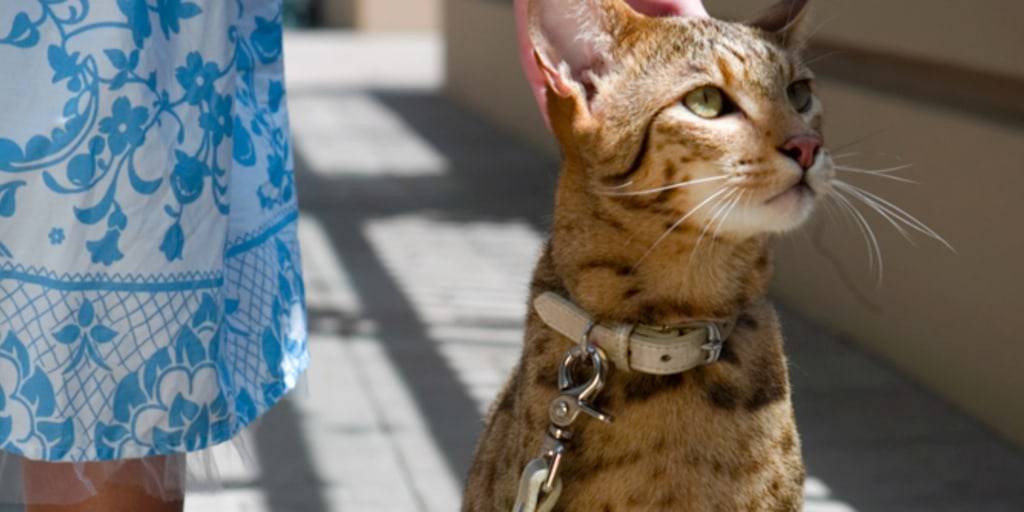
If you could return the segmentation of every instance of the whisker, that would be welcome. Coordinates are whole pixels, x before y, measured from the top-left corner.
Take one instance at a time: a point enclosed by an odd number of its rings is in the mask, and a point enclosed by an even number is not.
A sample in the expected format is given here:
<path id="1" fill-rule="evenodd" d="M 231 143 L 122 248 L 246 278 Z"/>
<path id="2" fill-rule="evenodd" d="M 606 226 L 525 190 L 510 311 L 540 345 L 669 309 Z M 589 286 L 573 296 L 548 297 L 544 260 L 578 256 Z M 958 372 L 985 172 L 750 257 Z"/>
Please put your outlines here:
<path id="1" fill-rule="evenodd" d="M 845 158 L 853 156 L 858 156 L 865 155 L 878 157 L 882 157 L 902 162 L 906 159 L 903 156 L 896 154 L 885 152 L 877 152 L 859 151 L 857 152 L 844 153 L 841 155 L 832 157 L 833 159 L 838 158 Z M 830 151 L 836 151 L 840 149 L 830 149 Z"/>
<path id="2" fill-rule="evenodd" d="M 831 159 L 835 160 L 857 156 L 858 156 L 862 153 L 859 152 L 850 152 L 832 156 Z"/>
<path id="3" fill-rule="evenodd" d="M 854 170 L 873 173 L 884 174 L 895 172 L 913 167 L 915 164 L 906 164 L 902 165 L 883 169 L 866 169 L 858 168 L 847 166 L 836 166 L 845 170 Z"/>
<path id="4" fill-rule="evenodd" d="M 616 190 L 620 190 L 628 188 L 634 184 L 634 181 L 629 181 L 625 183 L 614 187 L 610 187 L 605 190 L 613 191 Z"/>
<path id="5" fill-rule="evenodd" d="M 633 196 L 659 193 L 664 191 L 682 188 L 706 183 L 719 181 L 728 179 L 730 176 L 725 175 L 699 179 L 656 188 L 639 191 L 623 192 L 613 192 L 613 190 L 624 188 L 622 186 L 609 189 L 601 193 L 608 196 Z"/>
<path id="6" fill-rule="evenodd" d="M 867 237 L 859 223 L 857 223 L 855 219 L 848 211 L 848 209 L 837 197 L 839 193 L 837 189 L 832 189 L 825 197 L 833 200 L 838 211 L 842 215 L 841 219 L 849 222 L 859 230 L 861 231 L 866 243 L 867 243 Z M 871 259 L 871 252 L 869 248 L 868 252 L 869 264 Z"/>
<path id="7" fill-rule="evenodd" d="M 737 189 L 729 188 L 724 188 L 714 193 L 684 215 L 663 233 L 635 264 L 633 268 L 635 270 L 654 250 L 662 242 L 674 231 L 693 215 L 698 211 L 709 203 L 730 190 L 734 191 Z"/>
<path id="8" fill-rule="evenodd" d="M 828 51 L 810 58 L 802 62 L 802 66 L 809 66 L 813 63 L 845 52 L 842 50 L 834 50 L 832 51 Z"/>
<path id="9" fill-rule="evenodd" d="M 839 17 L 839 14 L 836 14 L 818 24 L 813 30 L 801 36 L 803 41 L 811 41 L 814 36 L 827 25 Z M 804 62 L 805 66 L 812 62 L 821 58 L 823 56 L 818 56 Z M 843 53 L 845 50 L 835 50 L 825 54 L 826 56 L 838 53 Z"/>
<path id="10" fill-rule="evenodd" d="M 714 237 L 718 237 L 721 229 L 724 224 L 728 218 L 735 209 L 740 203 L 745 196 L 748 191 L 744 190 L 740 194 L 732 203 L 730 207 L 722 217 L 715 229 L 714 233 Z"/>
<path id="11" fill-rule="evenodd" d="M 869 153 L 879 157 L 883 157 L 893 159 L 897 161 L 904 161 L 905 159 L 903 155 L 884 152 L 877 152 L 873 153 Z"/>
<path id="12" fill-rule="evenodd" d="M 838 222 L 837 215 L 833 208 L 832 204 L 828 202 L 821 202 L 829 218 L 833 222 Z"/>
<path id="13" fill-rule="evenodd" d="M 855 198 L 859 200 L 877 213 L 887 221 L 912 245 L 916 245 L 909 233 L 893 216 L 890 212 L 880 206 L 869 198 L 868 198 L 858 191 L 854 189 L 843 189 Z"/>
<path id="14" fill-rule="evenodd" d="M 838 152 L 849 148 L 857 144 L 864 142 L 881 134 L 885 133 L 890 130 L 886 128 L 872 132 L 853 141 L 832 149 L 830 150 L 834 152 Z"/>
<path id="15" fill-rule="evenodd" d="M 694 256 L 698 251 L 704 238 L 709 230 L 715 223 L 719 216 L 726 210 L 727 210 L 731 202 L 729 197 L 739 190 L 735 189 L 734 190 L 719 200 L 713 209 L 711 219 L 705 223 L 704 227 L 693 248 L 690 255 L 690 261 L 692 261 Z"/>
<path id="16" fill-rule="evenodd" d="M 846 205 L 836 198 L 839 192 L 835 189 L 832 189 L 831 193 L 825 196 L 828 198 L 833 199 L 836 209 L 837 208 L 842 220 L 849 222 L 858 229 L 862 229 L 861 227 L 854 217 L 849 213 Z M 869 259 L 871 255 L 869 249 Z M 864 234 L 866 242 L 866 234 Z"/>
<path id="17" fill-rule="evenodd" d="M 867 254 L 869 262 L 869 267 L 873 269 L 874 267 L 873 253 L 870 246 L 869 238 L 866 232 L 855 216 L 855 215 L 850 212 L 850 208 L 848 202 L 843 201 L 837 189 L 833 189 L 831 193 L 827 197 L 833 199 L 840 212 L 846 215 L 849 220 L 861 233 L 867 247 Z"/>
<path id="18" fill-rule="evenodd" d="M 893 216 L 901 221 L 906 225 L 935 240 L 942 244 L 952 252 L 957 253 L 956 249 L 946 240 L 931 228 L 917 218 L 891 202 L 879 196 L 864 189 L 848 183 L 838 181 L 834 184 L 843 188 L 856 191 L 875 202 L 880 206 L 886 208 Z"/>
<path id="19" fill-rule="evenodd" d="M 899 182 L 911 184 L 921 184 L 918 181 L 903 177 L 886 174 L 880 171 L 875 171 L 839 166 L 834 167 L 837 171 L 856 174 L 868 175 Z"/>
<path id="20" fill-rule="evenodd" d="M 848 211 L 852 214 L 863 229 L 862 233 L 864 233 L 868 239 L 869 252 L 873 250 L 874 256 L 877 260 L 878 280 L 876 285 L 880 287 L 883 279 L 884 269 L 884 264 L 879 243 L 873 229 L 862 213 L 843 195 L 838 193 L 833 196 L 848 207 Z M 869 253 L 869 264 L 871 260 Z"/>
<path id="21" fill-rule="evenodd" d="M 892 215 L 908 226 L 938 241 L 954 252 L 957 252 L 947 241 L 931 228 L 911 214 L 887 200 L 869 191 L 846 182 L 837 181 L 835 184 L 846 188 L 852 192 L 863 194 L 865 198 L 869 199 L 885 209 Z"/>

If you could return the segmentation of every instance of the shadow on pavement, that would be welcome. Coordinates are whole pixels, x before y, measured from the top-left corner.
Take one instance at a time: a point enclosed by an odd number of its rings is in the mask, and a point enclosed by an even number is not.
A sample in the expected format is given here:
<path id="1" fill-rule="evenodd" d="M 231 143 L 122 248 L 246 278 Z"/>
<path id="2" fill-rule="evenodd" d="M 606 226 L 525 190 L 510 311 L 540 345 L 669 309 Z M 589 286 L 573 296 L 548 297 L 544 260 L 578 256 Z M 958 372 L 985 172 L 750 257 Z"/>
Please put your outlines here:
<path id="1" fill-rule="evenodd" d="M 508 220 L 524 221 L 545 233 L 551 208 L 557 163 L 432 92 L 370 92 L 371 97 L 397 115 L 445 158 L 448 164 L 441 175 L 330 175 L 311 169 L 302 154 L 298 155 L 297 176 L 303 207 L 324 222 L 336 251 L 352 273 L 353 284 L 365 305 L 365 315 L 380 325 L 379 336 L 416 399 L 420 411 L 454 475 L 464 476 L 482 422 L 476 405 L 430 339 L 403 289 L 376 255 L 362 229 L 369 220 L 420 212 L 451 221 Z M 862 511 L 1024 511 L 1024 455 L 979 424 L 839 338 L 782 309 L 791 359 L 795 401 L 810 473 L 831 488 L 831 495 Z M 341 93 L 304 91 L 327 101 Z"/>

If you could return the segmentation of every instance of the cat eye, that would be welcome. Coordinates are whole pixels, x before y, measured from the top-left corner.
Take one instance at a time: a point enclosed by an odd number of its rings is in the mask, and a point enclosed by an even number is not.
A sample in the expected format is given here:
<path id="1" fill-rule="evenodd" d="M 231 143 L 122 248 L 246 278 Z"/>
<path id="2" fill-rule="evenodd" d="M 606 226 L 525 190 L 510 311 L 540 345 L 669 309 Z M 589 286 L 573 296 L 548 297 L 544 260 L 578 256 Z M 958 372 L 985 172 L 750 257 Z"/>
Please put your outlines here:
<path id="1" fill-rule="evenodd" d="M 809 80 L 801 80 L 790 85 L 787 90 L 787 94 L 790 102 L 795 109 L 801 113 L 806 113 L 812 105 L 813 101 L 813 95 Z"/>
<path id="2" fill-rule="evenodd" d="M 713 119 L 721 116 L 728 112 L 729 105 L 728 99 L 722 90 L 713 86 L 703 86 L 687 94 L 683 101 L 684 105 L 692 112 L 700 117 L 707 119 Z"/>

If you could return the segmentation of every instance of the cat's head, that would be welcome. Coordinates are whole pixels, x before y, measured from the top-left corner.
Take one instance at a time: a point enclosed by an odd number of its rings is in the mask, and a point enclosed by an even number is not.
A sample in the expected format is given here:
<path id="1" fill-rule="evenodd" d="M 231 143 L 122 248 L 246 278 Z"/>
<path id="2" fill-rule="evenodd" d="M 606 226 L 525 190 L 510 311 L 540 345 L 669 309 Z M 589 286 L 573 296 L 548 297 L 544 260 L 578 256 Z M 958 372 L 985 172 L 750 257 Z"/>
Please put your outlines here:
<path id="1" fill-rule="evenodd" d="M 746 25 L 707 18 L 645 17 L 620 0 L 532 0 L 530 7 L 530 34 L 537 62 L 547 81 L 549 118 L 571 169 L 585 173 L 585 183 L 598 194 L 650 200 L 678 215 L 688 227 L 714 226 L 715 232 L 743 237 L 791 230 L 803 224 L 826 189 L 835 169 L 821 136 L 822 103 L 815 94 L 813 75 L 800 59 L 801 41 L 799 34 L 807 0 L 789 0 L 777 5 L 761 20 Z"/>

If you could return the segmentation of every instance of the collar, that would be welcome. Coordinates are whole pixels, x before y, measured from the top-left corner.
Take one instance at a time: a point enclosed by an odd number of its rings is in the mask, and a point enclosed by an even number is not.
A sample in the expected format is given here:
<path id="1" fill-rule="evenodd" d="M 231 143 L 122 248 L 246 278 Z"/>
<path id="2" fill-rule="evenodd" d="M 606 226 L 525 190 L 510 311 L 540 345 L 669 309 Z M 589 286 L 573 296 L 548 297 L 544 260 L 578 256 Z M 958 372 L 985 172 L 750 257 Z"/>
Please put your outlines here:
<path id="1" fill-rule="evenodd" d="M 592 317 L 570 301 L 552 292 L 545 292 L 534 300 L 533 305 L 540 318 L 550 327 L 576 342 L 588 341 L 601 348 L 616 367 L 622 370 L 658 375 L 669 375 L 682 373 L 694 368 L 716 362 L 720 357 L 724 341 L 729 337 L 735 325 L 735 319 L 701 321 L 671 328 L 657 327 L 638 324 L 595 324 Z"/>

